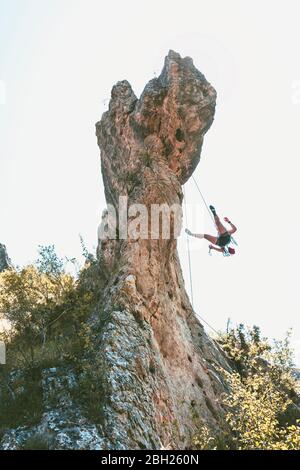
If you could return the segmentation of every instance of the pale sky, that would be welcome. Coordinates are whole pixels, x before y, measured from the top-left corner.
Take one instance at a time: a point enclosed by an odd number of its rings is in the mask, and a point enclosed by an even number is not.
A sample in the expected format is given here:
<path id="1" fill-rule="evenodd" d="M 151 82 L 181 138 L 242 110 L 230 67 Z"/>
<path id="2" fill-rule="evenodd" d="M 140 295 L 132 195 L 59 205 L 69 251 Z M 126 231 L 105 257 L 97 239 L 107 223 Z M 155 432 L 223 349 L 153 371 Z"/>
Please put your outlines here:
<path id="1" fill-rule="evenodd" d="M 227 259 L 216 253 L 210 258 L 207 253 L 207 243 L 192 240 L 192 265 L 195 309 L 217 329 L 224 329 L 229 316 L 233 323 L 258 324 L 269 337 L 281 338 L 288 328 L 293 327 L 297 359 L 300 364 L 300 309 L 298 274 L 300 259 L 297 240 L 300 230 L 298 215 L 299 181 L 300 62 L 299 57 L 300 31 L 299 27 L 300 1 L 185 0 L 144 1 L 48 0 L 0 0 L 0 242 L 5 243 L 14 263 L 22 265 L 36 258 L 38 244 L 55 244 L 59 254 L 80 257 L 81 251 L 78 234 L 82 235 L 90 249 L 97 244 L 97 228 L 105 202 L 94 125 L 106 108 L 112 85 L 119 80 L 128 78 L 138 96 L 149 79 L 160 71 L 169 48 L 193 58 L 196 65 L 218 91 L 218 98 L 215 121 L 205 138 L 202 159 L 194 175 L 209 203 L 214 203 L 220 215 L 230 217 L 239 229 L 236 238 L 239 244 L 236 256 Z M 214 229 L 192 181 L 186 185 L 187 202 L 195 205 L 188 214 L 190 229 L 213 233 Z M 183 237 L 178 245 L 189 292 L 186 245 Z"/>

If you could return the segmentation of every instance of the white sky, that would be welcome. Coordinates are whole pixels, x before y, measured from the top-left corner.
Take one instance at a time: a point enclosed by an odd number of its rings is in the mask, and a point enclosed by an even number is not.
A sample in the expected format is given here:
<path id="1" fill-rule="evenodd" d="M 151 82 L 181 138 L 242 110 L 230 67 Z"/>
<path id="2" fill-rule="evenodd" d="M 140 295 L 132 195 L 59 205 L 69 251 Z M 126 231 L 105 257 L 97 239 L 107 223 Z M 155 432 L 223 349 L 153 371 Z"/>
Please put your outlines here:
<path id="1" fill-rule="evenodd" d="M 300 261 L 297 238 L 300 232 L 297 204 L 299 200 L 299 122 L 300 118 L 299 1 L 185 0 L 144 1 L 46 0 L 0 0 L 0 242 L 5 243 L 14 262 L 21 265 L 35 258 L 38 244 L 55 244 L 59 254 L 80 257 L 81 251 L 78 234 L 81 233 L 90 249 L 96 245 L 97 227 L 104 204 L 99 155 L 94 126 L 106 107 L 112 85 L 119 80 L 128 78 L 138 96 L 148 80 L 160 71 L 169 48 L 194 58 L 194 62 L 219 92 L 215 122 L 206 137 L 201 160 L 195 175 L 209 203 L 215 204 L 221 215 L 230 217 L 239 228 L 236 238 L 239 244 L 238 255 L 227 260 L 217 253 L 212 257 L 207 256 L 207 244 L 193 240 L 192 261 L 195 309 L 216 328 L 225 328 L 228 316 L 235 323 L 258 324 L 269 337 L 281 337 L 289 327 L 294 327 L 294 342 L 300 363 L 300 335 L 298 270 Z M 196 215 L 194 209 L 189 215 L 191 230 L 214 231 L 210 220 L 201 205 Z M 188 203 L 200 204 L 200 199 L 191 180 L 186 186 Z M 184 238 L 179 244 L 184 271 L 187 278 L 187 257 Z"/>

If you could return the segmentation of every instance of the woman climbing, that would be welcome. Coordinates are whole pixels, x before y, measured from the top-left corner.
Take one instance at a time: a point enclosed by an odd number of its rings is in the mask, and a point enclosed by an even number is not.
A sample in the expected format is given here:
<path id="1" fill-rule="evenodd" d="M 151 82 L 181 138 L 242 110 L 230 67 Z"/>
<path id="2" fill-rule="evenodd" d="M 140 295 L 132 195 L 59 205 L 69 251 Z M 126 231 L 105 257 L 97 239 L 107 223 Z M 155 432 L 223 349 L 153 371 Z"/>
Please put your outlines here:
<path id="1" fill-rule="evenodd" d="M 235 249 L 227 246 L 231 243 L 232 239 L 231 235 L 236 232 L 237 229 L 234 224 L 232 224 L 230 220 L 226 217 L 224 219 L 231 227 L 230 231 L 224 227 L 219 218 L 214 207 L 209 205 L 209 207 L 214 217 L 214 219 L 218 232 L 218 236 L 214 236 L 207 234 L 193 234 L 190 230 L 186 229 L 185 231 L 188 235 L 193 236 L 200 239 L 204 238 L 210 242 L 209 249 L 212 250 L 212 249 L 223 253 L 224 254 L 228 254 L 232 255 L 235 254 Z"/>

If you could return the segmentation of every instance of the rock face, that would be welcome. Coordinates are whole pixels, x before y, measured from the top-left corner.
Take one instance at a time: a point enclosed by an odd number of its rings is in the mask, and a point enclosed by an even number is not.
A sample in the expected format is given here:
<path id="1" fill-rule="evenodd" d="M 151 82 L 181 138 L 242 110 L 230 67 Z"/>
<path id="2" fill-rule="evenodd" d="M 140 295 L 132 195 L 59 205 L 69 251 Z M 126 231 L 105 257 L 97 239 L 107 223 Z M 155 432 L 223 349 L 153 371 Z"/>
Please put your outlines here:
<path id="1" fill-rule="evenodd" d="M 99 450 L 103 448 L 104 443 L 95 424 L 91 423 L 82 413 L 78 404 L 74 402 L 72 394 L 78 387 L 77 377 L 72 370 L 56 368 L 51 368 L 42 370 L 41 382 L 41 386 L 43 406 L 43 413 L 40 422 L 34 426 L 29 426 L 23 425 L 16 428 L 7 430 L 2 437 L 0 444 L 0 450 L 19 450 L 23 448 L 27 445 L 32 450 L 44 449 L 57 450 Z M 14 390 L 15 398 L 28 394 L 26 378 L 17 371 L 11 374 L 8 384 L 11 390 Z"/>
<path id="2" fill-rule="evenodd" d="M 9 268 L 11 266 L 11 262 L 8 256 L 7 251 L 5 245 L 4 245 L 0 243 L 0 272 L 4 271 L 4 270 Z"/>
<path id="3" fill-rule="evenodd" d="M 104 239 L 99 243 L 98 256 L 107 278 L 102 314 L 106 319 L 102 335 L 101 357 L 104 365 L 107 395 L 104 410 L 103 430 L 108 448 L 123 449 L 157 449 L 169 445 L 175 449 L 189 446 L 195 430 L 204 422 L 218 428 L 223 426 L 223 411 L 218 401 L 225 388 L 218 371 L 220 367 L 229 368 L 228 362 L 214 342 L 206 335 L 193 310 L 186 293 L 174 238 L 164 239 L 135 239 L 129 237 L 125 239 Z M 160 76 L 150 81 L 138 100 L 127 80 L 119 82 L 113 87 L 109 109 L 95 127 L 101 154 L 102 171 L 107 203 L 112 204 L 119 215 L 119 196 L 127 196 L 129 206 L 134 203 L 142 204 L 148 208 L 154 204 L 181 205 L 183 199 L 182 186 L 190 177 L 199 161 L 204 135 L 213 122 L 217 92 L 194 66 L 191 58 L 182 58 L 176 53 L 170 50 Z"/>

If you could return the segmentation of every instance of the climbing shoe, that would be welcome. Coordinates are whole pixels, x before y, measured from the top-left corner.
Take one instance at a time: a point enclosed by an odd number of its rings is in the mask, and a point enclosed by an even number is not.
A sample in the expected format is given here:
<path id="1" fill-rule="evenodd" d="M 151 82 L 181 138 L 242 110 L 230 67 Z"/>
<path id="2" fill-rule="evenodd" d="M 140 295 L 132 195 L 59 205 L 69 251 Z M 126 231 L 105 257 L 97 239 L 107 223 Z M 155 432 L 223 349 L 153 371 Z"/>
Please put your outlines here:
<path id="1" fill-rule="evenodd" d="M 210 205 L 209 207 L 213 215 L 216 216 L 216 211 L 214 207 L 215 206 Z"/>
<path id="2" fill-rule="evenodd" d="M 191 236 L 192 234 L 192 232 L 188 229 L 186 227 L 185 231 L 186 233 L 187 234 Z"/>

